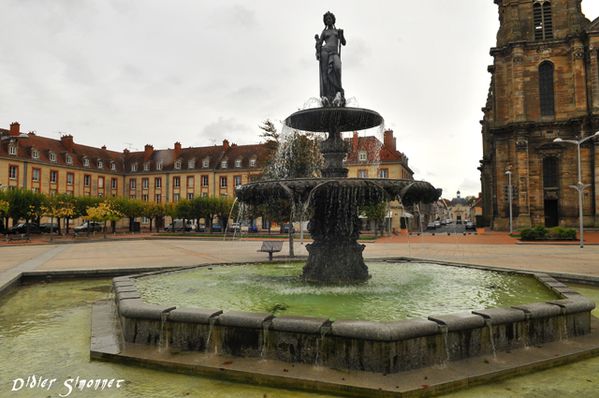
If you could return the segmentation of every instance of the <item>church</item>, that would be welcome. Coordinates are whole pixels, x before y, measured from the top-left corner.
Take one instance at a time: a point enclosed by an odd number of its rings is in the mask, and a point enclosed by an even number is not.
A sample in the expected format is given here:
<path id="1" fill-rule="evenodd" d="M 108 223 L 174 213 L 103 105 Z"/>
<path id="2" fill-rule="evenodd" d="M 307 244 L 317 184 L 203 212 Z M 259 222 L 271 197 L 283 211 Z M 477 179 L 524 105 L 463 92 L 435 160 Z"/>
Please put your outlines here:
<path id="1" fill-rule="evenodd" d="M 494 0 L 498 7 L 500 26 L 497 34 L 496 45 L 490 52 L 495 61 L 488 68 L 491 80 L 482 123 L 483 158 L 480 163 L 484 221 L 487 225 L 498 230 L 507 230 L 509 222 L 510 189 L 514 229 L 535 226 L 577 226 L 579 218 L 579 193 L 570 186 L 578 184 L 578 164 L 581 169 L 581 182 L 587 186 L 582 194 L 585 227 L 599 227 L 599 136 L 592 137 L 599 129 L 599 17 L 591 21 L 581 12 L 581 0 Z M 580 146 L 573 141 L 584 141 Z"/>

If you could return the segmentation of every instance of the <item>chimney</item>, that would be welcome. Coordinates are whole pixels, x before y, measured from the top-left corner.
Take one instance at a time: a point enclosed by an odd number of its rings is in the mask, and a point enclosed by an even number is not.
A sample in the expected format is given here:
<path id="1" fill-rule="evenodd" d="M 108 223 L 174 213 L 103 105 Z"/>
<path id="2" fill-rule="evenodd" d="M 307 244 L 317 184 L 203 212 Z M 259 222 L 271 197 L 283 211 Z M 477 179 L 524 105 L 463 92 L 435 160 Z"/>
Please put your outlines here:
<path id="1" fill-rule="evenodd" d="M 130 153 L 129 149 L 125 148 L 123 151 L 123 153 L 124 155 L 128 155 Z"/>
<path id="2" fill-rule="evenodd" d="M 393 136 L 393 130 L 386 130 L 384 133 L 384 146 L 391 150 L 396 150 L 395 141 L 395 140 Z"/>
<path id="3" fill-rule="evenodd" d="M 74 141 L 73 140 L 73 136 L 69 134 L 70 135 L 65 135 L 61 136 L 61 141 L 62 145 L 66 148 L 67 152 L 72 152 L 73 148 Z"/>
<path id="4" fill-rule="evenodd" d="M 10 124 L 10 136 L 14 137 L 18 137 L 20 134 L 20 125 L 18 122 L 14 122 Z"/>
<path id="5" fill-rule="evenodd" d="M 176 160 L 179 156 L 181 152 L 181 146 L 180 142 L 175 142 L 174 147 L 174 157 Z"/>
<path id="6" fill-rule="evenodd" d="M 230 147 L 229 141 L 226 139 L 224 139 L 223 142 L 223 150 L 225 151 L 229 149 Z"/>
<path id="7" fill-rule="evenodd" d="M 144 161 L 146 161 L 150 159 L 154 151 L 154 147 L 152 145 L 146 144 L 144 147 Z"/>
<path id="8" fill-rule="evenodd" d="M 352 152 L 356 152 L 358 149 L 358 145 L 359 139 L 357 130 L 353 132 L 352 143 Z"/>
<path id="9" fill-rule="evenodd" d="M 104 144 L 101 148 L 102 150 L 106 150 L 107 148 Z"/>

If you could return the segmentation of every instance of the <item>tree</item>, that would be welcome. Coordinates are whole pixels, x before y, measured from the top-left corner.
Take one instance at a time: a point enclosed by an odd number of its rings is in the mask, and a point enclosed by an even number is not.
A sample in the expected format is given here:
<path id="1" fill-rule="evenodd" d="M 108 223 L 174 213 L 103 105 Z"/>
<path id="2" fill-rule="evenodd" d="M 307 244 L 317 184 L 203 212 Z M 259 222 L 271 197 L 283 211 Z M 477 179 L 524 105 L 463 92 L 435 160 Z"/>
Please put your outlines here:
<path id="1" fill-rule="evenodd" d="M 0 216 L 3 220 L 0 220 L 0 228 L 1 226 L 0 231 L 2 231 L 7 228 L 8 220 L 8 215 L 10 207 L 10 205 L 8 201 L 4 199 L 4 196 L 2 192 L 0 192 Z"/>
<path id="2" fill-rule="evenodd" d="M 145 202 L 142 212 L 142 215 L 150 220 L 149 230 L 152 232 L 152 227 L 154 219 L 157 221 L 159 217 L 164 217 L 167 213 L 165 206 L 159 203 Z"/>
<path id="3" fill-rule="evenodd" d="M 103 222 L 103 231 L 104 239 L 106 239 L 106 225 L 107 221 L 117 221 L 124 216 L 118 211 L 112 208 L 110 203 L 106 202 L 100 202 L 97 206 L 88 208 L 86 214 L 88 219 L 92 221 L 99 222 Z M 88 233 L 91 228 L 90 228 L 88 224 Z"/>
<path id="4" fill-rule="evenodd" d="M 379 230 L 382 222 L 384 222 L 387 211 L 387 202 L 380 202 L 378 203 L 362 206 L 359 211 L 370 221 L 374 222 L 374 236 L 376 237 Z"/>
<path id="5" fill-rule="evenodd" d="M 58 229 L 58 233 L 60 233 L 60 219 L 73 217 L 74 213 L 74 204 L 70 201 L 71 197 L 67 195 L 52 195 L 50 196 L 46 196 L 42 205 L 41 211 L 43 216 L 50 217 L 50 222 L 51 226 L 50 231 L 50 241 L 53 241 L 53 230 L 52 226 L 55 218 L 57 221 Z"/>
<path id="6" fill-rule="evenodd" d="M 129 232 L 133 232 L 133 225 L 135 218 L 143 216 L 144 207 L 146 202 L 140 200 L 124 198 L 114 198 L 111 202 L 115 210 L 116 210 L 125 217 L 129 218 Z"/>
<path id="7" fill-rule="evenodd" d="M 29 235 L 29 222 L 34 219 L 38 219 L 41 215 L 41 208 L 44 198 L 42 194 L 22 189 L 18 189 L 14 190 L 11 190 L 4 193 L 5 200 L 9 203 L 7 215 L 13 219 L 13 225 L 23 218 L 27 224 L 26 234 Z"/>

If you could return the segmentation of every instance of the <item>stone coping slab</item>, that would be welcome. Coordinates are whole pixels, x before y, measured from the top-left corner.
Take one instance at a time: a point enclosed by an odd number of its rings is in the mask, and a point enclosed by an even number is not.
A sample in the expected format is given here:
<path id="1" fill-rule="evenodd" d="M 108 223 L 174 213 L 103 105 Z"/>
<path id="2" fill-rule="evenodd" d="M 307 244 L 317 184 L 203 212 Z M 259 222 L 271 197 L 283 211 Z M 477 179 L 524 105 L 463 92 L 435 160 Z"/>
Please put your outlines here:
<path id="1" fill-rule="evenodd" d="M 219 356 L 196 352 L 189 352 L 173 354 L 154 348 L 132 344 L 120 345 L 117 328 L 119 323 L 115 322 L 112 301 L 99 301 L 94 304 L 92 310 L 92 337 L 90 347 L 91 359 L 129 364 L 186 374 L 194 374 L 253 384 L 267 384 L 271 386 L 358 397 L 427 397 L 566 364 L 599 355 L 599 320 L 592 318 L 592 332 L 588 335 L 568 340 L 548 343 L 540 347 L 533 346 L 508 352 L 499 352 L 494 356 L 482 356 L 447 363 L 443 365 L 408 371 L 397 374 L 385 374 L 357 371 L 342 371 L 304 364 L 292 364 L 275 360 Z"/>

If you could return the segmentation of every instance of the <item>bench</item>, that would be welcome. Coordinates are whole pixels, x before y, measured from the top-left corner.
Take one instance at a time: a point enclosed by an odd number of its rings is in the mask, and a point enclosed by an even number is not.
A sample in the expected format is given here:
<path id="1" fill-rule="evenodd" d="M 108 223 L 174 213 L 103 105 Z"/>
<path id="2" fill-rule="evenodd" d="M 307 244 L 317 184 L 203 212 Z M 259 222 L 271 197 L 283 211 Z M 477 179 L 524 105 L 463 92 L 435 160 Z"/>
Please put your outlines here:
<path id="1" fill-rule="evenodd" d="M 30 237 L 28 235 L 24 234 L 9 234 L 7 235 L 6 236 L 6 241 L 14 241 L 21 240 L 30 241 Z"/>
<path id="2" fill-rule="evenodd" d="M 267 252 L 269 255 L 269 261 L 272 261 L 274 252 L 278 252 L 282 251 L 283 241 L 262 241 L 262 247 L 256 252 Z"/>

